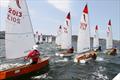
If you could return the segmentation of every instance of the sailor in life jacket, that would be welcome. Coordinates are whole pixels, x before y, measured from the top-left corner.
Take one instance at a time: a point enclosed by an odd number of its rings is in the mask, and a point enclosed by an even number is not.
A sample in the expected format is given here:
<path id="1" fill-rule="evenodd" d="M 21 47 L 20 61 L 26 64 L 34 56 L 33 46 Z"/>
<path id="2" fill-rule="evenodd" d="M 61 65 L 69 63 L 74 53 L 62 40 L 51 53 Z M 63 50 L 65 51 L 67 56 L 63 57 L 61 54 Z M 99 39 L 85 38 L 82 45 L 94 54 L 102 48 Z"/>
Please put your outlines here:
<path id="1" fill-rule="evenodd" d="M 73 53 L 74 51 L 73 45 L 71 48 L 67 50 L 67 53 Z"/>
<path id="2" fill-rule="evenodd" d="M 37 64 L 39 62 L 37 61 L 41 59 L 40 58 L 39 55 L 40 57 L 40 52 L 38 50 L 38 45 L 34 45 L 33 47 L 33 51 L 32 49 L 25 58 L 25 60 L 33 60 L 29 62 L 31 62 L 31 64 Z"/>

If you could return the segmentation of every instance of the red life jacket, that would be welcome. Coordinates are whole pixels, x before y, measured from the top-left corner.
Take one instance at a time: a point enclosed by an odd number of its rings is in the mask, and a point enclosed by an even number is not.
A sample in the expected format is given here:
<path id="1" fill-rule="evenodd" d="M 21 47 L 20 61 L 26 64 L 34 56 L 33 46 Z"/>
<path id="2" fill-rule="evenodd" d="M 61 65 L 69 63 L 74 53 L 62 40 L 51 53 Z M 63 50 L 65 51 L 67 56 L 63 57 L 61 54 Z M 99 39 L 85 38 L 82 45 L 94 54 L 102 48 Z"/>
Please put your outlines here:
<path id="1" fill-rule="evenodd" d="M 30 51 L 27 57 L 27 58 L 31 58 L 33 62 L 37 62 L 39 58 L 38 55 L 40 55 L 39 51 L 35 50 L 31 50 L 33 51 Z"/>

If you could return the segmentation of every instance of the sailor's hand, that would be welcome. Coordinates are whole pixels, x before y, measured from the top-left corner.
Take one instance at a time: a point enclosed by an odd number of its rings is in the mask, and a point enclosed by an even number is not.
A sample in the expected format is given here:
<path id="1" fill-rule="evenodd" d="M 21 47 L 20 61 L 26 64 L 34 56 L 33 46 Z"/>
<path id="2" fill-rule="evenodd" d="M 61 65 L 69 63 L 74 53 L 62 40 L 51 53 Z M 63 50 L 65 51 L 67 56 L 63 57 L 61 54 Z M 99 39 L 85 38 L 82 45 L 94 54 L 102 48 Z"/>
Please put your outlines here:
<path id="1" fill-rule="evenodd" d="M 24 61 L 28 60 L 28 57 L 26 55 L 24 58 Z"/>

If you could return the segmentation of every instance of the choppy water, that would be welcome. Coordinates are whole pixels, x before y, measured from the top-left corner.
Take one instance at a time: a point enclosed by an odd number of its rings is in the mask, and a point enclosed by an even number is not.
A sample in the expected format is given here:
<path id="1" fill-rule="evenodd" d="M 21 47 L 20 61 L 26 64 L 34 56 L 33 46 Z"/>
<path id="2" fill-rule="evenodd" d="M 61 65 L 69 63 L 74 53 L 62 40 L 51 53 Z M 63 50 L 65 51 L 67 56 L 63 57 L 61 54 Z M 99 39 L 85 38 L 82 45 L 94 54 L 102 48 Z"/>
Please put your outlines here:
<path id="1" fill-rule="evenodd" d="M 96 61 L 91 61 L 85 64 L 74 63 L 72 58 L 69 60 L 68 61 L 61 58 L 55 56 L 55 54 L 57 51 L 56 47 L 55 49 L 55 44 L 44 43 L 46 44 L 41 44 L 39 48 L 39 49 L 42 53 L 42 56 L 49 56 L 51 57 L 50 64 L 50 70 L 47 75 L 42 78 L 42 80 L 112 80 L 114 76 L 118 74 L 120 71 L 120 53 L 119 51 L 118 55 L 113 57 L 114 56 L 109 56 L 105 55 L 102 53 L 99 55 Z M 4 40 L 0 40 L 0 55 L 4 55 L 5 50 L 4 45 L 5 47 L 4 43 Z M 118 46 L 117 47 L 120 51 L 120 46 L 117 42 L 117 44 L 114 43 L 114 46 Z M 75 42 L 74 40 L 73 45 L 76 49 L 76 41 Z M 105 48 L 105 44 L 103 42 L 102 44 L 100 43 L 103 47 L 104 45 L 103 49 Z M 40 75 L 39 77 L 38 75 L 37 80 L 41 80 Z M 31 79 L 34 80 L 34 79 L 35 78 Z"/>

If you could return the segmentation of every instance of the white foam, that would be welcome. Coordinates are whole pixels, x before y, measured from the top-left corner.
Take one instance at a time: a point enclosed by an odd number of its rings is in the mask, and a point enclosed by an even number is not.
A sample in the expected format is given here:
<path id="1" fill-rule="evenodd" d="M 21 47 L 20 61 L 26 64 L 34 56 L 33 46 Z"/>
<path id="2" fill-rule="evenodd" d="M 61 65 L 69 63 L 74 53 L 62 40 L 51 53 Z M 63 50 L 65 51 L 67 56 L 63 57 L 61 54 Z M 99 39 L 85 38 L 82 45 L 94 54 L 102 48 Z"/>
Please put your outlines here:
<path id="1" fill-rule="evenodd" d="M 32 77 L 32 79 L 43 79 L 47 77 L 48 75 L 48 73 L 45 73 L 45 74 L 37 76 Z"/>
<path id="2" fill-rule="evenodd" d="M 109 78 L 105 75 L 101 74 L 99 71 L 92 73 L 97 76 L 96 79 L 108 80 Z"/>
<path id="3" fill-rule="evenodd" d="M 104 58 L 100 57 L 98 57 L 97 56 L 96 61 L 104 61 Z"/>
<path id="4" fill-rule="evenodd" d="M 59 53 L 55 53 L 56 57 L 57 56 L 61 55 Z"/>
<path id="5" fill-rule="evenodd" d="M 64 55 L 65 54 L 60 54 L 60 57 L 63 57 Z"/>
<path id="6" fill-rule="evenodd" d="M 80 60 L 80 63 L 85 64 L 86 62 L 86 60 Z"/>
<path id="7" fill-rule="evenodd" d="M 25 64 L 17 63 L 12 64 L 14 63 L 4 63 L 6 64 L 1 64 L 0 67 L 0 71 L 6 70 L 12 68 L 13 68 L 24 65 Z"/>
<path id="8" fill-rule="evenodd" d="M 78 61 L 75 57 L 74 62 L 78 63 Z"/>
<path id="9" fill-rule="evenodd" d="M 68 60 L 69 59 L 65 58 L 61 60 L 57 60 L 54 62 L 58 63 L 56 62 L 68 62 Z"/>
<path id="10" fill-rule="evenodd" d="M 99 66 L 99 71 L 103 72 L 104 70 L 105 72 L 106 68 L 101 66 Z"/>

